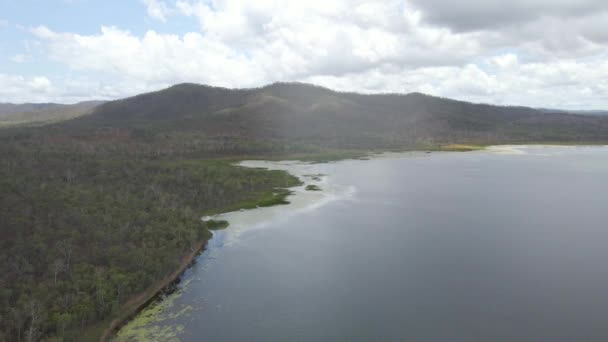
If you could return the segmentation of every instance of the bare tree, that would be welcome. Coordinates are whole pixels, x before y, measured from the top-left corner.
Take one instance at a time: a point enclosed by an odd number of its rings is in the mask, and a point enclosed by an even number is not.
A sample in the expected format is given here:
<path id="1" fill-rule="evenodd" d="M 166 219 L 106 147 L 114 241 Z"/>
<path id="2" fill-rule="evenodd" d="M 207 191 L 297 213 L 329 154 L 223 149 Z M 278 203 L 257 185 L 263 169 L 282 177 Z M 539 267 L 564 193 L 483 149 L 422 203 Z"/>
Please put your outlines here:
<path id="1" fill-rule="evenodd" d="M 70 270 L 70 264 L 73 250 L 71 242 L 67 240 L 62 240 L 58 242 L 57 246 L 59 250 L 62 254 L 64 258 L 64 260 L 65 270 L 69 272 Z"/>
<path id="2" fill-rule="evenodd" d="M 56 286 L 57 282 L 57 276 L 60 272 L 64 270 L 65 266 L 65 263 L 63 259 L 56 259 L 53 264 L 54 279 L 54 283 Z"/>
<path id="3" fill-rule="evenodd" d="M 33 342 L 38 341 L 41 335 L 39 327 L 41 319 L 41 311 L 40 304 L 36 300 L 32 300 L 29 304 L 28 309 L 30 318 L 29 327 L 26 333 L 26 342 Z"/>

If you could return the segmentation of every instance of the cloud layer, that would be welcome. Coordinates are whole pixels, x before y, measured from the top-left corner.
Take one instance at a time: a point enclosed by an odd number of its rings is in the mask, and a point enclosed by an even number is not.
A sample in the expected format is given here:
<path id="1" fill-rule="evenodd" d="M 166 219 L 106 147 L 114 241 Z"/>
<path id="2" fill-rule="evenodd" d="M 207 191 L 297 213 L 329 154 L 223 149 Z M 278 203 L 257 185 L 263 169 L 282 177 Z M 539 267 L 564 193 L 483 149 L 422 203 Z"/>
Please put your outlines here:
<path id="1" fill-rule="evenodd" d="M 139 36 L 110 24 L 91 35 L 57 31 L 43 25 L 30 29 L 32 36 L 41 43 L 49 59 L 72 70 L 71 77 L 56 85 L 54 80 L 37 91 L 47 92 L 48 99 L 73 100 L 99 97 L 110 98 L 126 96 L 180 82 L 197 82 L 230 87 L 253 87 L 276 81 L 298 81 L 311 82 L 342 90 L 369 92 L 402 92 L 417 91 L 474 101 L 551 107 L 592 108 L 608 107 L 608 31 L 604 28 L 608 18 L 608 2 L 592 0 L 514 0 L 507 2 L 492 0 L 468 0 L 455 3 L 437 0 L 383 1 L 346 0 L 326 1 L 310 1 L 180 0 L 176 1 L 142 0 L 142 12 L 157 21 L 197 20 L 200 30 L 179 34 L 171 34 L 150 30 Z M 27 90 L 33 81 L 0 74 L 0 86 L 11 80 L 12 88 Z M 6 100 L 15 94 L 0 89 L 0 100 Z M 32 87 L 32 100 L 41 97 L 35 94 Z"/>

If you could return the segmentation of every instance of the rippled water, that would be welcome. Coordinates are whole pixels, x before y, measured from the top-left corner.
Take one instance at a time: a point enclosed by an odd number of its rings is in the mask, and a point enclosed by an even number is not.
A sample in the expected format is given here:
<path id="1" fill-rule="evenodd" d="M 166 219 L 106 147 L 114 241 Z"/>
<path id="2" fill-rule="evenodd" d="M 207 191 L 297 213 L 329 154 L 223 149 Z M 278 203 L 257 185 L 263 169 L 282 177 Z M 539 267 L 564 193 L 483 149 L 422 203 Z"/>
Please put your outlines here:
<path id="1" fill-rule="evenodd" d="M 323 174 L 316 183 L 326 191 L 311 194 L 300 187 L 292 205 L 227 215 L 233 226 L 215 235 L 209 247 L 185 276 L 177 294 L 151 308 L 119 334 L 121 339 L 205 341 L 608 341 L 608 147 L 516 147 L 469 153 L 395 154 L 372 159 L 310 165 L 264 164 L 289 169 L 300 175 Z"/>

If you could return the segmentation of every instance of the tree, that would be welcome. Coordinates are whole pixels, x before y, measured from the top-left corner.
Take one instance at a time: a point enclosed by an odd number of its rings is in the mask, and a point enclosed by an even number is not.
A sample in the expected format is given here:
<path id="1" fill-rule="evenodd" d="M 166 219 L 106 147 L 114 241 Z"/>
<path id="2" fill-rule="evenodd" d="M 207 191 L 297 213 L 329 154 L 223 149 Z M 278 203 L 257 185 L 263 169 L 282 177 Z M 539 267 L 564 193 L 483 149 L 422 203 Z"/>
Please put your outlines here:
<path id="1" fill-rule="evenodd" d="M 65 267 L 65 263 L 63 259 L 56 259 L 53 263 L 54 284 L 55 285 L 57 285 L 57 276 Z"/>
<path id="2" fill-rule="evenodd" d="M 26 333 L 26 342 L 33 342 L 38 341 L 41 335 L 40 326 L 42 320 L 42 316 L 40 303 L 36 300 L 31 300 L 28 305 L 29 327 Z"/>

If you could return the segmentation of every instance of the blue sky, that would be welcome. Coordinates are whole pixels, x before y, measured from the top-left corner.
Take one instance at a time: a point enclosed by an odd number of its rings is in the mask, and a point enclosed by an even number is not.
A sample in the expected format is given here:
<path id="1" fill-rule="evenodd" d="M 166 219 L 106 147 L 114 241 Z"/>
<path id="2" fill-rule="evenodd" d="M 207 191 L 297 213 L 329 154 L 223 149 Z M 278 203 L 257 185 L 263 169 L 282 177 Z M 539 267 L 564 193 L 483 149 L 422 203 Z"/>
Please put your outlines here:
<path id="1" fill-rule="evenodd" d="M 131 32 L 136 35 L 142 35 L 149 30 L 155 30 L 161 32 L 179 34 L 198 30 L 198 25 L 195 19 L 183 18 L 174 21 L 162 22 L 149 17 L 146 12 L 145 4 L 138 1 L 120 0 L 0 0 L 0 57 L 0 73 L 16 73 L 33 76 L 42 74 L 60 76 L 70 72 L 69 68 L 61 63 L 54 63 L 45 58 L 45 51 L 36 47 L 35 37 L 29 32 L 30 28 L 42 25 L 59 32 L 74 32 L 84 35 L 98 34 L 101 26 L 115 26 Z M 16 55 L 32 56 L 32 60 L 26 63 L 17 63 L 12 60 Z"/>
<path id="2" fill-rule="evenodd" d="M 154 90 L 182 82 L 194 82 L 229 87 L 254 87 L 277 81 L 296 81 L 314 83 L 335 89 L 370 93 L 415 91 L 477 102 L 548 107 L 591 109 L 608 108 L 608 2 L 604 0 L 461 0 L 457 4 L 440 0 L 307 0 L 105 0 L 0 0 L 0 102 L 74 102 L 92 99 L 114 99 Z"/>

